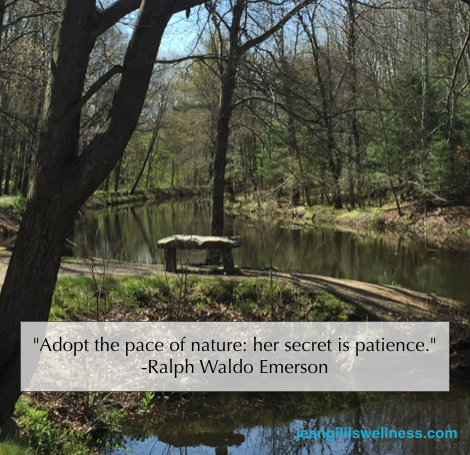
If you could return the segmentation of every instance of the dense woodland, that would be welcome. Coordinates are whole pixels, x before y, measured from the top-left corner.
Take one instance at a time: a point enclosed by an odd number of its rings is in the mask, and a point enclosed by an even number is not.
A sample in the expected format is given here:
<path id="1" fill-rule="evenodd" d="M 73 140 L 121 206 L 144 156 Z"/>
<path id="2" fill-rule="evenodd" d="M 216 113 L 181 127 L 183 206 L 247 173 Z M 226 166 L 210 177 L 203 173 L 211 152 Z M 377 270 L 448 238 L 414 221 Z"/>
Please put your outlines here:
<path id="1" fill-rule="evenodd" d="M 277 196 L 289 196 L 294 204 L 331 204 L 337 207 L 360 207 L 386 195 L 396 196 L 397 209 L 405 197 L 438 204 L 470 202 L 468 195 L 470 176 L 469 130 L 470 113 L 467 87 L 470 75 L 470 25 L 468 5 L 458 0 L 391 1 L 386 3 L 324 0 L 310 4 L 296 12 L 287 24 L 262 41 L 245 46 L 268 25 L 277 23 L 292 5 L 287 2 L 254 2 L 243 4 L 236 23 L 236 10 L 223 1 L 206 4 L 166 32 L 176 36 L 180 28 L 198 26 L 198 36 L 186 44 L 193 51 L 180 61 L 162 48 L 159 57 L 168 61 L 157 64 L 138 127 L 120 161 L 102 188 L 108 191 L 146 189 L 162 186 L 210 186 L 214 176 L 214 158 L 224 127 L 219 121 L 229 109 L 228 140 L 222 165 L 223 185 L 229 196 L 266 191 Z M 61 4 L 55 0 L 22 1 L 5 4 L 1 38 L 0 135 L 0 190 L 3 195 L 21 193 L 26 196 L 34 171 L 40 117 L 55 35 L 60 17 Z M 86 144 L 103 124 L 119 80 L 119 74 L 130 31 L 125 20 L 99 37 L 91 57 L 86 80 L 86 104 L 82 110 L 81 144 Z M 226 63 L 235 58 L 235 65 Z"/>

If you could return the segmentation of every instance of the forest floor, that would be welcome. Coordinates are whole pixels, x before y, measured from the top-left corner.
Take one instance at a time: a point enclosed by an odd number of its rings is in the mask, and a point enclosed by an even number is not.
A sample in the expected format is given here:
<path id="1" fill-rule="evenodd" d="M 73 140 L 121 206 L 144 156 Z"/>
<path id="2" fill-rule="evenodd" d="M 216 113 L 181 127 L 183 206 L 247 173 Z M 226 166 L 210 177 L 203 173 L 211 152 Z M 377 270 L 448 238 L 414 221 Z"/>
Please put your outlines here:
<path id="1" fill-rule="evenodd" d="M 3 244 L 8 244 L 8 238 L 17 234 L 21 220 L 21 211 L 11 205 L 0 205 L 0 242 Z"/>
<path id="2" fill-rule="evenodd" d="M 182 199 L 200 196 L 206 192 L 204 188 L 200 189 L 185 187 L 176 187 L 172 188 L 159 188 L 151 190 L 138 190 L 132 194 L 128 191 L 108 192 L 100 191 L 96 191 L 86 203 L 86 207 L 90 209 L 97 209 L 112 206 L 133 205 L 148 202 L 161 202 L 172 199 Z"/>

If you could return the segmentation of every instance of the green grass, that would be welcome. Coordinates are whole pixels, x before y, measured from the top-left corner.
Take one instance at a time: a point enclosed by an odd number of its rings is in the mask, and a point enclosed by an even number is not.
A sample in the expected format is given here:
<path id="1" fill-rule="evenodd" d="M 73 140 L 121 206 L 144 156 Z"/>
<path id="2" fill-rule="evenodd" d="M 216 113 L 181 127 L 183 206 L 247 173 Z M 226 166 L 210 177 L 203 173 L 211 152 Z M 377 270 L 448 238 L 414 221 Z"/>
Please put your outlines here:
<path id="1" fill-rule="evenodd" d="M 277 319 L 313 321 L 344 320 L 351 311 L 351 306 L 342 302 L 330 295 L 317 291 L 311 287 L 300 286 L 284 281 L 263 277 L 255 278 L 188 275 L 167 276 L 162 275 L 140 277 L 132 276 L 108 277 L 104 283 L 99 285 L 91 278 L 77 277 L 62 277 L 58 279 L 53 299 L 50 320 L 74 320 L 79 315 L 100 319 L 103 312 L 115 306 L 137 311 L 141 308 L 162 311 L 166 308 L 170 311 L 175 307 L 182 308 L 188 316 L 196 310 L 206 310 L 210 321 L 214 318 L 225 317 L 224 308 L 229 309 L 234 317 L 237 313 L 240 319 L 269 320 L 276 314 Z M 199 314 L 197 319 L 203 318 L 205 314 Z"/>
<path id="2" fill-rule="evenodd" d="M 185 197 L 189 197 L 198 195 L 201 193 L 193 188 L 187 187 L 163 187 L 146 190 L 136 190 L 134 194 L 130 194 L 130 189 L 116 192 L 112 191 L 105 192 L 100 190 L 95 192 L 88 202 L 88 204 L 96 208 L 119 205 L 122 206 L 126 205 L 130 206 L 147 201 L 158 199 L 158 200 Z"/>
<path id="3" fill-rule="evenodd" d="M 80 313 L 96 313 L 98 307 L 99 312 L 104 311 L 107 300 L 103 297 L 108 297 L 116 285 L 116 280 L 107 276 L 102 284 L 98 279 L 96 283 L 92 278 L 86 277 L 60 277 L 57 283 L 52 303 L 50 315 L 50 320 L 69 320 L 73 314 Z M 106 294 L 103 293 L 106 289 Z"/>
<path id="4" fill-rule="evenodd" d="M 62 277 L 58 279 L 52 305 L 51 319 L 75 320 L 79 315 L 95 319 L 97 307 L 100 320 L 102 311 L 112 309 L 114 316 L 123 314 L 129 320 L 141 320 L 140 316 L 154 315 L 151 320 L 160 320 L 168 315 L 168 320 L 230 321 L 237 320 L 270 320 L 274 316 L 275 320 L 298 321 L 345 321 L 352 313 L 352 306 L 342 302 L 330 294 L 319 292 L 313 287 L 267 277 L 233 277 L 190 275 L 181 274 L 172 276 L 161 275 L 108 277 L 97 295 L 97 281 L 86 277 Z M 39 455 L 54 455 L 63 454 L 72 455 L 96 453 L 97 440 L 70 425 L 70 419 L 57 418 L 52 402 L 37 401 L 37 397 L 25 395 L 17 402 L 15 415 L 31 447 L 31 453 Z M 109 405 L 110 394 L 89 392 L 76 395 L 76 399 L 81 401 L 76 409 L 84 409 L 83 413 L 92 424 L 99 422 L 118 436 L 126 420 L 126 411 Z M 136 405 L 135 415 L 148 415 L 156 405 L 153 392 L 140 394 L 140 401 Z M 28 453 L 20 446 L 8 446 L 0 455 L 22 455 Z M 228 405 L 236 408 L 237 400 Z"/>
<path id="5" fill-rule="evenodd" d="M 315 221 L 315 218 L 319 217 L 323 220 L 329 220 L 333 223 L 336 219 L 336 216 L 333 212 L 332 208 L 330 207 L 320 205 L 317 205 L 310 207 L 307 209 L 307 213 L 308 213 L 307 217 L 309 217 L 309 214 L 312 221 Z"/>
<path id="6" fill-rule="evenodd" d="M 0 206 L 15 206 L 19 204 L 19 202 L 17 202 L 21 199 L 18 197 L 17 198 L 6 200 L 2 200 L 0 197 Z M 1 455 L 1 451 L 0 453 Z"/>
<path id="7" fill-rule="evenodd" d="M 448 232 L 452 235 L 460 236 L 461 235 L 463 231 L 461 227 L 455 227 L 448 230 Z"/>
<path id="8" fill-rule="evenodd" d="M 0 455 L 27 455 L 28 453 L 27 448 L 22 445 L 18 443 L 0 443 Z"/>
<path id="9" fill-rule="evenodd" d="M 22 422 L 23 430 L 34 449 L 33 453 L 39 455 L 59 455 L 63 454 L 72 455 L 81 455 L 94 454 L 87 444 L 91 441 L 89 437 L 75 430 L 61 427 L 51 422 L 48 415 L 49 409 L 39 409 L 22 396 L 16 405 L 15 412 L 15 417 Z M 20 454 L 28 452 L 17 452 Z"/>
<path id="10" fill-rule="evenodd" d="M 141 191 L 131 194 L 128 191 L 112 192 L 97 191 L 93 195 L 91 200 L 93 205 L 99 207 L 104 207 L 114 205 L 130 204 L 134 204 L 138 202 L 144 201 L 149 199 L 148 195 Z"/>
<path id="11" fill-rule="evenodd" d="M 347 211 L 337 216 L 337 219 L 355 219 L 357 220 L 366 218 L 367 219 L 371 219 L 371 216 L 379 215 L 381 212 L 383 210 L 377 207 L 371 207 L 373 208 L 358 209 Z"/>

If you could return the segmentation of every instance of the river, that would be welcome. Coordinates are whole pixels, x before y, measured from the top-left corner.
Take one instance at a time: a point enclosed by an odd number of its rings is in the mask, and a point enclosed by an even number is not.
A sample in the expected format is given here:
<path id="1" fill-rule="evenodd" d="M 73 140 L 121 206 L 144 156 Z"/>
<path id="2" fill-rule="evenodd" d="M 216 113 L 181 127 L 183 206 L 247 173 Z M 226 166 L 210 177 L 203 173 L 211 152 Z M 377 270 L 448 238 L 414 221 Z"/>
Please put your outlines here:
<path id="1" fill-rule="evenodd" d="M 235 263 L 241 267 L 275 267 L 281 270 L 351 279 L 380 284 L 392 284 L 419 291 L 470 302 L 470 287 L 467 280 L 470 275 L 469 253 L 453 248 L 438 247 L 423 240 L 398 238 L 378 233 L 364 235 L 336 230 L 319 226 L 307 229 L 296 229 L 268 219 L 248 220 L 241 217 L 226 217 L 225 235 L 241 235 L 244 246 L 233 251 Z M 162 250 L 156 249 L 156 243 L 159 239 L 174 234 L 191 234 L 208 235 L 210 224 L 210 210 L 207 201 L 190 200 L 181 202 L 169 202 L 132 208 L 89 211 L 75 223 L 74 241 L 76 245 L 74 255 L 78 257 L 91 256 L 145 263 L 162 263 Z M 193 252 L 190 258 L 181 257 L 182 262 L 204 263 L 204 252 Z"/>
<path id="2" fill-rule="evenodd" d="M 220 406 L 220 397 L 209 396 L 204 406 L 199 406 L 195 418 L 192 412 L 188 418 L 183 411 L 178 417 L 166 420 L 160 416 L 160 423 L 152 422 L 150 418 L 133 436 L 127 436 L 118 442 L 121 448 L 106 451 L 113 455 L 149 455 L 153 454 L 218 455 L 287 455 L 470 455 L 470 430 L 468 424 L 470 413 L 470 389 L 454 386 L 451 393 L 387 394 L 294 394 L 287 398 L 273 395 L 269 398 L 271 405 L 259 407 L 253 394 L 253 407 L 246 405 L 237 405 L 237 397 L 232 395 L 225 396 L 225 408 Z M 304 436 L 323 436 L 318 438 L 299 438 L 302 430 Z M 326 433 L 309 433 L 313 430 Z"/>

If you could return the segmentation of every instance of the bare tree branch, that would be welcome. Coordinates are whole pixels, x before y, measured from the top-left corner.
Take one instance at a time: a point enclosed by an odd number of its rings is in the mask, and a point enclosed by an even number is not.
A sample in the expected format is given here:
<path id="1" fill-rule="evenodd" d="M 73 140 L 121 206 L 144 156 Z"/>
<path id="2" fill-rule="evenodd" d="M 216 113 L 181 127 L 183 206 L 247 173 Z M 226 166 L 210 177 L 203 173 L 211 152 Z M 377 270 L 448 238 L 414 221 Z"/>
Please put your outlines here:
<path id="1" fill-rule="evenodd" d="M 51 14 L 59 15 L 61 12 L 61 10 L 49 10 L 47 11 L 33 13 L 19 17 L 9 22 L 2 27 L 5 28 L 5 29 L 11 27 L 16 24 L 26 19 L 30 19 L 32 18 L 39 17 Z M 1 10 L 1 1 L 0 3 L 0 12 Z"/>
<path id="2" fill-rule="evenodd" d="M 459 66 L 461 61 L 463 57 L 468 44 L 470 40 L 470 30 L 469 30 L 464 43 L 461 49 L 458 57 L 455 64 L 453 73 L 452 78 L 451 86 L 449 88 L 446 101 L 446 107 L 447 111 L 449 111 L 450 99 L 454 89 L 457 78 Z"/>
<path id="3" fill-rule="evenodd" d="M 141 0 L 118 0 L 107 8 L 101 12 L 100 24 L 98 30 L 98 36 L 100 35 L 113 26 L 120 20 L 128 14 L 137 9 L 138 9 L 141 3 Z"/>
<path id="4" fill-rule="evenodd" d="M 240 51 L 243 53 L 247 51 L 253 47 L 263 42 L 272 35 L 278 31 L 295 15 L 306 6 L 314 2 L 316 0 L 304 0 L 297 5 L 293 8 L 277 23 L 265 32 L 258 36 L 246 42 L 240 46 Z"/>
<path id="5" fill-rule="evenodd" d="M 154 62 L 150 62 L 148 63 L 167 64 L 177 64 L 185 61 L 192 60 L 204 61 L 207 60 L 225 60 L 224 58 L 214 54 L 208 54 L 204 55 L 192 55 L 175 59 L 166 60 L 168 59 L 161 60 L 157 60 Z"/>
<path id="6" fill-rule="evenodd" d="M 79 103 L 78 110 L 80 110 L 92 96 L 98 92 L 105 84 L 117 74 L 121 74 L 123 70 L 123 67 L 119 65 L 116 65 L 108 71 L 102 76 L 93 84 L 90 87 Z"/>

